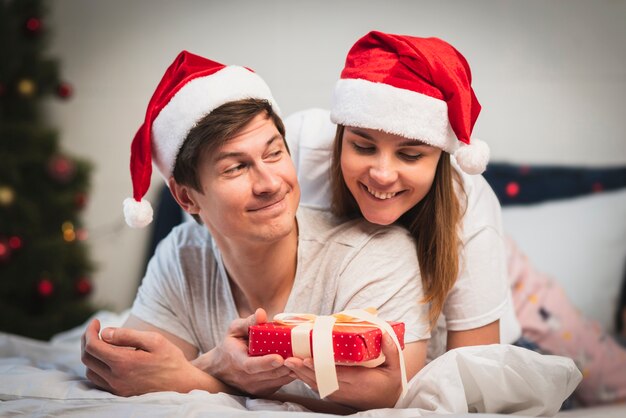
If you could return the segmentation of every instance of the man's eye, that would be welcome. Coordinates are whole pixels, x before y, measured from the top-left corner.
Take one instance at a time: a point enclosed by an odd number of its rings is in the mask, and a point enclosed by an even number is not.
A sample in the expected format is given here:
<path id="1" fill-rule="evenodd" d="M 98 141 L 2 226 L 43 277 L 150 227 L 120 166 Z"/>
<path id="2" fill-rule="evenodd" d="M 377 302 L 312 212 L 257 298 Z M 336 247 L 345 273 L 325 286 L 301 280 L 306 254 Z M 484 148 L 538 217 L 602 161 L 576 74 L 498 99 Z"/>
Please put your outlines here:
<path id="1" fill-rule="evenodd" d="M 234 174 L 244 169 L 245 168 L 245 164 L 238 164 L 233 166 L 232 166 L 225 170 L 224 173 L 227 174 Z"/>
<path id="2" fill-rule="evenodd" d="M 360 145 L 355 142 L 351 142 L 351 144 L 353 148 L 357 153 L 364 154 L 371 154 L 375 152 L 375 147 L 371 146 L 366 146 Z"/>

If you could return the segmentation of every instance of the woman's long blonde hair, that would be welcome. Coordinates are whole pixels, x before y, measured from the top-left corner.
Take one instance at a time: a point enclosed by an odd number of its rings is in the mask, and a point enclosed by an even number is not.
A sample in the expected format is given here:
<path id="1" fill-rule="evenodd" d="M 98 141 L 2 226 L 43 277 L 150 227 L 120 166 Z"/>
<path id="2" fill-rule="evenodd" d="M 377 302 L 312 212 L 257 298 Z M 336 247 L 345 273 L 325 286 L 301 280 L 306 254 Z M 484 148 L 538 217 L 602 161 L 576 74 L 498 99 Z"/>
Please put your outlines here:
<path id="1" fill-rule="evenodd" d="M 450 156 L 447 152 L 442 152 L 437 167 L 432 187 L 423 199 L 399 218 L 397 222 L 408 230 L 414 239 L 420 268 L 424 294 L 424 303 L 430 303 L 429 316 L 430 326 L 434 326 L 442 310 L 446 298 L 456 281 L 459 271 L 459 254 L 460 242 L 459 233 L 462 210 L 455 188 L 455 182 L 465 196 L 458 174 L 451 165 Z M 346 185 L 341 168 L 341 157 L 344 126 L 338 125 L 334 143 L 331 170 L 331 188 L 332 192 L 331 209 L 336 216 L 354 218 L 362 215 L 357 203 Z"/>

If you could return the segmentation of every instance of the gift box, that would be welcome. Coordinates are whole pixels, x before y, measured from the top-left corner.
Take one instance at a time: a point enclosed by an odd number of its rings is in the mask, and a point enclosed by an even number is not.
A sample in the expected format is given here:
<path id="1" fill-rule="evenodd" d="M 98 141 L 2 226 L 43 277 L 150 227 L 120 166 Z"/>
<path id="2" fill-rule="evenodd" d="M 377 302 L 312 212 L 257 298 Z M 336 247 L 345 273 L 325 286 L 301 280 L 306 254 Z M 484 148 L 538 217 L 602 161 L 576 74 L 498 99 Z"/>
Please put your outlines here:
<path id="1" fill-rule="evenodd" d="M 346 325 L 341 324 L 333 326 L 332 333 L 332 342 L 335 364 L 350 364 L 361 363 L 377 359 L 381 353 L 382 330 L 372 324 Z M 250 356 L 259 356 L 269 354 L 278 354 L 285 358 L 296 356 L 292 347 L 292 331 L 295 325 L 288 325 L 278 322 L 270 322 L 264 324 L 249 326 L 248 352 Z M 404 339 L 405 327 L 403 322 L 388 322 L 396 335 L 402 348 L 404 348 Z M 310 351 L 313 354 L 312 330 L 308 330 Z"/>

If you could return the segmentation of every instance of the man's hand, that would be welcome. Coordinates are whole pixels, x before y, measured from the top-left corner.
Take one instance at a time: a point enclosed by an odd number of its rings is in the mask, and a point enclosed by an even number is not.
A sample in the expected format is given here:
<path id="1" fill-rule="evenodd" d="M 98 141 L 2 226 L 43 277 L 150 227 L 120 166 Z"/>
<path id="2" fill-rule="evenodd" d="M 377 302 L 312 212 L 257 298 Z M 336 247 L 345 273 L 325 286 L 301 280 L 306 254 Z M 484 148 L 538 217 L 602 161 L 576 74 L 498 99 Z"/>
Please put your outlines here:
<path id="1" fill-rule="evenodd" d="M 87 367 L 86 377 L 100 388 L 121 396 L 129 396 L 164 390 L 182 392 L 184 393 L 196 388 L 204 388 L 208 391 L 207 382 L 211 379 L 198 371 L 185 357 L 183 351 L 158 332 L 136 330 L 124 328 L 106 328 L 101 332 L 102 340 L 98 335 L 101 323 L 94 319 L 88 326 L 81 339 L 82 361 Z"/>
<path id="2" fill-rule="evenodd" d="M 400 362 L 397 349 L 390 336 L 385 334 L 382 339 L 382 352 L 385 356 L 385 362 L 374 368 L 370 368 L 354 366 L 336 366 L 339 389 L 324 399 L 355 408 L 360 410 L 393 407 L 397 401 L 401 392 L 401 381 Z M 315 376 L 313 360 L 309 358 L 305 359 L 291 358 L 285 360 L 285 367 L 290 368 L 296 376 L 314 390 L 318 391 Z M 407 378 L 412 378 L 412 367 L 407 367 L 410 374 Z M 405 354 L 408 359 L 409 354 L 405 348 Z M 406 345 L 408 347 L 422 342 Z"/>
<path id="3" fill-rule="evenodd" d="M 248 326 L 267 322 L 267 313 L 262 309 L 257 309 L 254 315 L 247 318 L 236 319 L 230 325 L 226 336 L 222 342 L 212 350 L 204 354 L 193 361 L 194 365 L 217 378 L 223 382 L 247 393 L 257 396 L 269 395 L 284 385 L 293 381 L 294 377 L 290 376 L 291 371 L 283 365 L 284 360 L 279 354 L 274 354 L 256 357 L 248 357 Z"/>

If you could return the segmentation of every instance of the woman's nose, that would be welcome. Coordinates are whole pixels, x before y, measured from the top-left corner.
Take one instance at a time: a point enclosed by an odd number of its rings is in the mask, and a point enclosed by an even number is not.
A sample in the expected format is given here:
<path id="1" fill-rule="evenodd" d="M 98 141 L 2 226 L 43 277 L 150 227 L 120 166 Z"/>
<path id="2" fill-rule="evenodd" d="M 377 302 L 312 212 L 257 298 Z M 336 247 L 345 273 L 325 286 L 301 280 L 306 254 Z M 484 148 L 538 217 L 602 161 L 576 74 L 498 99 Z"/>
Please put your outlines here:
<path id="1" fill-rule="evenodd" d="M 398 178 L 398 174 L 396 168 L 386 158 L 382 158 L 377 161 L 377 163 L 370 168 L 370 177 L 377 183 L 382 186 L 386 186 L 395 182 Z"/>

